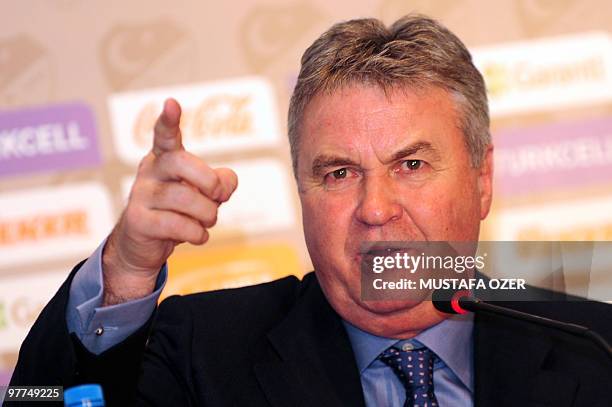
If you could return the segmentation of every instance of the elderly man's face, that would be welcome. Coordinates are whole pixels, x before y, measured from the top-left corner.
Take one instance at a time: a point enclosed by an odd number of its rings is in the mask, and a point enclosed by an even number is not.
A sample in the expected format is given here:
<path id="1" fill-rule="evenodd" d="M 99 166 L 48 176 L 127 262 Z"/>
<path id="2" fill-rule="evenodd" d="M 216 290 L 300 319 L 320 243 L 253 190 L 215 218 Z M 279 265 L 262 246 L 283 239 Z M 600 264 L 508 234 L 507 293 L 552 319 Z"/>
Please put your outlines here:
<path id="1" fill-rule="evenodd" d="M 305 238 L 321 286 L 332 306 L 346 320 L 375 334 L 397 336 L 410 331 L 418 331 L 436 322 L 423 317 L 424 312 L 431 312 L 423 305 L 405 301 L 363 302 L 360 298 L 360 245 L 365 241 L 474 241 L 478 239 L 480 221 L 488 214 L 491 198 L 492 149 L 488 151 L 483 166 L 474 170 L 460 129 L 455 103 L 446 91 L 435 87 L 419 91 L 397 90 L 387 94 L 377 87 L 364 85 L 351 85 L 328 95 L 319 95 L 311 101 L 304 112 L 298 162 L 298 184 L 302 206 Z M 410 309 L 419 311 L 420 317 L 410 314 Z"/>

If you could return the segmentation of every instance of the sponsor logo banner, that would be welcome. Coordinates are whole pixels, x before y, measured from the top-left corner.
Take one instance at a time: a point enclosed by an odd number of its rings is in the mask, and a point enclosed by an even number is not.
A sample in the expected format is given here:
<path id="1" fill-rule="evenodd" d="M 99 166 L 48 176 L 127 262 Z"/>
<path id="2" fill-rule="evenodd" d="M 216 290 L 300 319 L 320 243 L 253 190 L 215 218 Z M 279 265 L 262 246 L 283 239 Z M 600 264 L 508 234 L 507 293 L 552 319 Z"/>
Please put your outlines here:
<path id="1" fill-rule="evenodd" d="M 120 158 L 128 163 L 137 164 L 151 148 L 154 124 L 162 108 L 164 100 L 169 97 L 177 98 L 182 107 L 181 130 L 185 147 L 196 154 L 212 154 L 275 146 L 280 139 L 276 103 L 271 85 L 264 79 L 254 77 L 203 84 L 192 84 L 184 86 L 115 94 L 108 98 L 115 144 Z"/>
<path id="2" fill-rule="evenodd" d="M 497 231 L 493 237 L 497 240 L 506 240 L 510 241 L 519 240 L 525 241 L 529 240 L 538 241 L 542 240 L 575 241 L 607 241 L 612 240 L 612 196 L 597 198 L 545 205 L 529 206 L 500 211 L 495 219 Z"/>
<path id="3" fill-rule="evenodd" d="M 214 167 L 227 167 L 235 171 L 238 177 L 239 184 L 234 194 L 228 202 L 220 206 L 217 227 L 212 233 L 221 234 L 233 232 L 252 235 L 279 230 L 293 228 L 295 220 L 294 207 L 292 203 L 292 180 L 290 174 L 290 169 L 279 161 L 271 159 L 257 159 L 238 163 L 226 163 Z"/>
<path id="4" fill-rule="evenodd" d="M 520 128 L 501 131 L 495 134 L 495 162 L 496 186 L 501 193 L 510 194 L 539 193 L 545 189 L 575 187 L 598 184 L 612 184 L 612 117 L 578 122 L 559 123 L 529 128 Z"/>
<path id="5" fill-rule="evenodd" d="M 10 371 L 4 371 L 0 370 L 0 386 L 4 385 L 8 385 L 8 384 L 10 381 L 12 374 L 12 370 Z"/>
<path id="6" fill-rule="evenodd" d="M 86 256 L 95 249 L 111 230 L 113 223 L 113 217 L 110 200 L 106 191 L 101 185 L 93 183 L 85 183 L 61 187 L 36 189 L 3 194 L 0 198 L 0 268 L 19 264 L 39 262 L 56 259 Z"/>
<path id="7" fill-rule="evenodd" d="M 67 271 L 45 273 L 39 273 L 23 276 L 0 277 L 0 353 L 18 350 L 23 340 L 44 306 L 53 296 L 67 276 Z"/>
<path id="8" fill-rule="evenodd" d="M 171 275 L 162 295 L 163 298 L 176 294 L 184 294 L 250 285 L 266 282 L 293 274 L 298 276 L 303 275 L 296 250 L 287 244 L 279 243 L 271 243 L 245 246 L 237 245 L 226 248 L 214 248 L 206 247 L 201 250 L 175 253 L 170 257 L 168 264 Z"/>
<path id="9" fill-rule="evenodd" d="M 65 170 L 92 167 L 101 164 L 101 157 L 98 145 L 94 115 L 91 109 L 83 103 L 71 103 L 58 105 L 18 110 L 0 111 L 0 177 L 39 172 Z"/>
<path id="10" fill-rule="evenodd" d="M 511 43 L 473 49 L 472 53 L 475 64 L 483 75 L 487 86 L 491 115 L 497 116 L 530 111 L 537 109 L 547 110 L 567 106 L 608 101 L 612 99 L 612 39 L 607 33 L 593 32 L 531 41 Z"/>
<path id="11" fill-rule="evenodd" d="M 583 242 L 589 262 L 574 261 L 567 256 L 557 255 L 559 262 L 556 268 L 562 271 L 549 276 L 547 280 L 533 281 L 534 276 L 538 276 L 543 267 L 541 263 L 520 262 L 521 266 L 515 269 L 516 276 L 525 278 L 532 283 L 539 286 L 547 286 L 557 289 L 562 285 L 565 292 L 583 297 L 604 301 L 612 301 L 612 281 L 609 270 L 609 265 L 612 261 L 609 241 L 612 241 L 612 196 L 609 196 L 554 204 L 529 206 L 501 211 L 495 218 L 497 231 L 493 237 L 497 240 L 514 241 L 556 241 L 567 242 L 575 249 L 581 246 L 576 242 Z M 509 259 L 499 258 L 500 264 L 512 264 Z M 573 258 L 580 259 L 583 255 Z"/>

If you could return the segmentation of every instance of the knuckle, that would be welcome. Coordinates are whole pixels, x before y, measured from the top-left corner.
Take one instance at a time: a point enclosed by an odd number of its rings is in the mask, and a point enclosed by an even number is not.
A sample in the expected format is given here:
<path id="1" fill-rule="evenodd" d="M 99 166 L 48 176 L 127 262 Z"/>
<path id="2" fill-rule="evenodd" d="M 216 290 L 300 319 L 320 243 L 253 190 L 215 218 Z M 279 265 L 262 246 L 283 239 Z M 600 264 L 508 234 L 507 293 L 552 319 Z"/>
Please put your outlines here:
<path id="1" fill-rule="evenodd" d="M 185 240 L 191 243 L 196 244 L 200 244 L 202 237 L 204 228 L 196 222 L 190 223 L 188 227 L 184 229 L 185 236 Z"/>
<path id="2" fill-rule="evenodd" d="M 223 187 L 220 181 L 220 179 L 218 175 L 213 171 L 211 171 L 210 180 L 211 189 L 210 198 L 215 201 L 219 201 L 222 197 L 223 193 Z"/>
<path id="3" fill-rule="evenodd" d="M 208 227 L 212 227 L 213 226 L 217 223 L 218 215 L 218 214 L 217 210 L 212 210 L 211 212 L 210 210 L 206 212 L 202 212 L 204 213 L 203 218 L 203 224 Z"/>
<path id="4" fill-rule="evenodd" d="M 207 230 L 205 229 L 203 229 L 202 237 L 201 240 L 201 244 L 202 244 L 206 243 L 209 239 L 210 236 Z"/>
<path id="5" fill-rule="evenodd" d="M 217 219 L 216 215 L 212 216 L 203 216 L 200 220 L 200 224 L 207 228 L 210 228 L 216 225 Z"/>
<path id="6" fill-rule="evenodd" d="M 218 215 L 216 211 L 215 211 L 214 215 L 211 220 L 210 223 L 210 227 L 215 226 L 218 220 Z"/>
<path id="7" fill-rule="evenodd" d="M 194 239 L 189 242 L 193 244 L 200 245 L 205 243 L 208 241 L 209 235 L 206 229 L 202 227 L 195 233 Z"/>

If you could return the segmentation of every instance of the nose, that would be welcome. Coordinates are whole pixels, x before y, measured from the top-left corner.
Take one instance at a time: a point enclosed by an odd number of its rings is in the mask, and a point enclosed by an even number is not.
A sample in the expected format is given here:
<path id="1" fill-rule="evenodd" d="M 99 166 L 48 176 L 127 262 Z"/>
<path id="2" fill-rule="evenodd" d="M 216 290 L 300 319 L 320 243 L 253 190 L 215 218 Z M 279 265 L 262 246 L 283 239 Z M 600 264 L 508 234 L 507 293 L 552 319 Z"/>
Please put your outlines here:
<path id="1" fill-rule="evenodd" d="M 402 209 L 398 197 L 393 188 L 392 181 L 389 176 L 380 174 L 376 177 L 367 177 L 362 183 L 361 195 L 359 205 L 356 211 L 356 217 L 362 223 L 368 226 L 383 226 L 389 222 L 399 220 L 402 215 Z"/>

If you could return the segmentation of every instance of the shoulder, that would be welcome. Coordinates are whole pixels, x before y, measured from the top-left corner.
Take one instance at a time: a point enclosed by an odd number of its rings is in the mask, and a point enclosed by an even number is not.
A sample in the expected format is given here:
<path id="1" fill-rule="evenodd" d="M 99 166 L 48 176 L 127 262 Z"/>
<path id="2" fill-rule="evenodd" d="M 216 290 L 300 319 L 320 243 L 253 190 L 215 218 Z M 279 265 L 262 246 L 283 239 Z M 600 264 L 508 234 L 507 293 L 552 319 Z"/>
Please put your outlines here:
<path id="1" fill-rule="evenodd" d="M 167 298 L 160 304 L 160 308 L 189 307 L 216 306 L 220 306 L 232 308 L 241 308 L 256 304 L 263 306 L 280 307 L 291 302 L 297 295 L 303 282 L 295 276 L 288 276 L 270 282 L 243 287 L 203 292 L 181 296 L 175 295 Z M 307 275 L 304 279 L 308 279 Z"/>
<path id="2" fill-rule="evenodd" d="M 160 304 L 157 314 L 157 322 L 165 323 L 170 320 L 182 325 L 191 324 L 195 330 L 202 328 L 209 332 L 230 332 L 269 329 L 285 317 L 315 278 L 313 273 L 309 273 L 301 280 L 294 276 L 290 276 L 266 283 L 245 287 L 192 294 L 183 296 L 170 296 Z"/>

